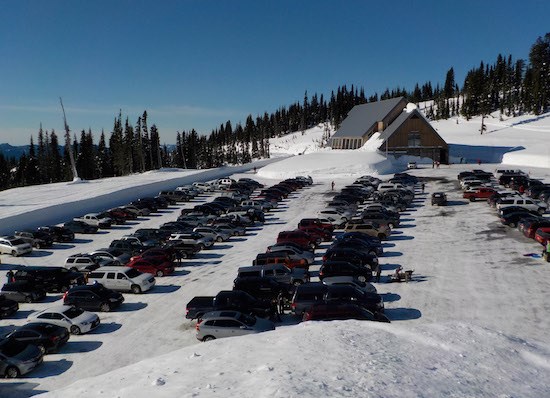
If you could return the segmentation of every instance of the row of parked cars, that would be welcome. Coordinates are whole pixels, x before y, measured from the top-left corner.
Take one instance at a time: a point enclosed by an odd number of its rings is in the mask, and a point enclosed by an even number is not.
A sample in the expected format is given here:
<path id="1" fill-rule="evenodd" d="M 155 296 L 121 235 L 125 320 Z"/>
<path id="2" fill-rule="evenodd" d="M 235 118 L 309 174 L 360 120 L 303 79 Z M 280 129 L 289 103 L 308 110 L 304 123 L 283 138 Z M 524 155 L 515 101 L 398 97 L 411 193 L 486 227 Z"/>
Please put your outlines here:
<path id="1" fill-rule="evenodd" d="M 458 179 L 462 187 L 466 187 L 475 180 L 476 187 L 464 188 L 463 197 L 471 201 L 483 200 L 496 209 L 501 223 L 513 228 L 517 228 L 527 237 L 533 239 L 545 247 L 550 239 L 550 218 L 544 216 L 548 209 L 548 198 L 550 194 L 550 185 L 534 178 L 530 178 L 528 174 L 520 170 L 497 170 L 497 175 L 481 170 L 474 170 L 470 172 L 463 172 L 458 175 Z"/>
<path id="2" fill-rule="evenodd" d="M 155 276 L 164 276 L 158 269 L 152 273 L 140 271 L 140 259 L 147 258 L 148 263 L 153 258 L 168 257 L 163 260 L 173 269 L 173 260 L 178 257 L 178 243 L 184 239 L 170 239 L 175 232 L 167 227 L 166 242 L 176 242 L 164 247 L 155 246 L 150 239 L 151 246 L 144 245 L 131 237 L 124 239 L 113 241 L 109 249 L 101 249 L 85 255 L 79 254 L 73 255 L 68 258 L 64 267 L 22 267 L 9 272 L 10 281 L 3 286 L 0 298 L 0 315 L 9 316 L 19 308 L 19 303 L 30 303 L 43 300 L 47 293 L 56 293 L 63 292 L 62 304 L 56 304 L 44 310 L 31 313 L 28 317 L 26 325 L 13 329 L 0 340 L 0 374 L 6 377 L 16 377 L 29 372 L 43 361 L 43 355 L 50 352 L 56 352 L 69 338 L 70 334 L 76 335 L 90 332 L 101 324 L 100 318 L 95 311 L 105 312 L 114 310 L 124 302 L 124 297 L 121 292 L 141 293 L 155 287 Z M 173 202 L 158 197 L 153 200 L 144 199 L 136 201 L 146 215 Z M 183 230 L 178 230 L 177 234 L 184 234 Z M 132 245 L 122 245 L 127 242 L 132 242 Z M 146 209 L 145 202 L 151 206 Z M 126 250 L 126 256 L 120 254 Z M 110 249 L 117 249 L 119 253 Z M 203 248 L 198 246 L 197 251 Z"/>
<path id="3" fill-rule="evenodd" d="M 371 176 L 363 176 L 352 184 L 343 188 L 327 205 L 326 209 L 319 212 L 319 218 L 328 212 L 340 214 L 340 218 L 329 215 L 327 221 L 338 229 L 343 229 L 333 239 L 323 256 L 323 260 L 318 275 L 319 282 L 311 281 L 296 288 L 291 303 L 291 312 L 306 320 L 360 319 L 390 322 L 384 314 L 384 302 L 371 282 L 375 273 L 379 282 L 380 268 L 378 257 L 384 254 L 381 241 L 388 239 L 392 230 L 400 225 L 400 212 L 410 206 L 414 197 L 414 186 L 417 181 L 415 177 L 402 173 L 385 182 Z"/>
<path id="4" fill-rule="evenodd" d="M 392 228 L 398 227 L 400 222 L 399 210 L 404 210 L 410 205 L 414 197 L 415 178 L 406 174 L 398 174 L 390 181 L 379 188 L 382 182 L 378 179 L 366 176 L 341 190 L 317 217 L 301 219 L 295 230 L 286 230 L 279 233 L 274 244 L 266 248 L 266 253 L 258 253 L 251 265 L 239 267 L 232 291 L 222 291 L 213 297 L 195 297 L 187 305 L 186 319 L 197 319 L 197 338 L 202 341 L 223 337 L 252 333 L 273 329 L 262 324 L 257 329 L 243 324 L 242 315 L 254 317 L 277 317 L 288 312 L 305 320 L 360 319 L 389 322 L 384 313 L 384 306 L 382 298 L 370 282 L 373 277 L 373 270 L 379 271 L 378 256 L 384 253 L 381 240 L 389 238 Z M 315 253 L 325 242 L 332 242 L 323 255 L 322 264 L 315 278 L 309 269 L 315 262 Z M 373 197 L 377 199 L 364 206 L 365 201 Z M 356 228 L 367 223 L 371 228 Z M 335 230 L 340 231 L 335 238 Z"/>
<path id="5" fill-rule="evenodd" d="M 196 330 L 196 337 L 201 341 L 260 332 L 275 329 L 274 321 L 279 320 L 283 299 L 287 299 L 294 286 L 306 283 L 309 279 L 309 267 L 314 261 L 313 249 L 321 238 L 315 237 L 304 231 L 298 230 L 282 232 L 276 244 L 269 247 L 266 253 L 259 253 L 251 266 L 240 267 L 232 290 L 221 291 L 215 296 L 196 296 L 186 306 L 186 319 L 197 319 Z M 258 198 L 271 198 L 278 202 L 289 199 L 292 193 L 300 190 L 314 182 L 308 176 L 284 180 L 273 186 L 261 190 Z"/>

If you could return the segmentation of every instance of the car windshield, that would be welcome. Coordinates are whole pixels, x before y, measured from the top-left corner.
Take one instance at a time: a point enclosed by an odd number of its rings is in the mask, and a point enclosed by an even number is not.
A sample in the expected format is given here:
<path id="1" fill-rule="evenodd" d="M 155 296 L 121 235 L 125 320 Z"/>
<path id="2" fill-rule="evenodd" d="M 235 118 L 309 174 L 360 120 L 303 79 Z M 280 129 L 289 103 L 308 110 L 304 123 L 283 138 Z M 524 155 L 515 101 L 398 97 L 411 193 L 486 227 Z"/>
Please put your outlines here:
<path id="1" fill-rule="evenodd" d="M 131 269 L 125 272 L 125 273 L 128 278 L 133 278 L 137 277 L 142 274 L 141 272 L 135 269 Z"/>
<path id="2" fill-rule="evenodd" d="M 248 326 L 252 326 L 255 325 L 256 321 L 256 318 L 251 316 L 247 315 L 241 313 L 238 318 L 238 320 Z"/>
<path id="3" fill-rule="evenodd" d="M 21 343 L 15 340 L 9 340 L 4 344 L 0 346 L 0 353 L 6 356 L 7 357 L 12 357 L 17 355 L 23 351 L 24 351 L 27 346 L 27 344 Z"/>
<path id="4" fill-rule="evenodd" d="M 72 307 L 63 312 L 64 315 L 71 319 L 73 319 L 81 315 L 84 311 L 80 309 L 75 307 Z"/>
<path id="5" fill-rule="evenodd" d="M 10 240 L 10 242 L 12 245 L 21 245 L 26 243 L 21 239 L 14 239 Z"/>

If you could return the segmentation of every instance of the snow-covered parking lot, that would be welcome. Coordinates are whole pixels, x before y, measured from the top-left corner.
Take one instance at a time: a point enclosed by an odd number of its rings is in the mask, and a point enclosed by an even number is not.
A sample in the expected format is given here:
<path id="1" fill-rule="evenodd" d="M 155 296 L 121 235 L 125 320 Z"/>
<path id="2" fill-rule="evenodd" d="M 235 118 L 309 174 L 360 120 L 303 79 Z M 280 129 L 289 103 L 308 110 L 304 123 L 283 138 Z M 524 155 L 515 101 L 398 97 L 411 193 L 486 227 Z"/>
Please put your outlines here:
<path id="1" fill-rule="evenodd" d="M 250 264 L 257 254 L 273 243 L 279 231 L 295 228 L 301 218 L 315 215 L 331 197 L 330 180 L 319 180 L 312 186 L 296 192 L 268 217 L 264 225 L 251 228 L 245 237 L 234 238 L 181 263 L 174 275 L 157 279 L 157 286 L 150 292 L 140 295 L 125 294 L 126 301 L 117 311 L 100 314 L 102 325 L 90 334 L 72 337 L 60 353 L 46 356 L 44 364 L 23 379 L 0 382 L 0 396 L 21 397 L 49 391 L 55 396 L 147 396 L 168 396 L 200 394 L 225 396 L 289 396 L 300 382 L 291 375 L 301 375 L 316 386 L 307 390 L 306 396 L 360 396 L 372 391 L 374 396 L 398 396 L 404 385 L 414 397 L 426 390 L 426 363 L 436 360 L 454 374 L 444 376 L 433 370 L 430 377 L 443 377 L 440 390 L 432 380 L 430 387 L 433 395 L 452 390 L 463 395 L 473 394 L 494 375 L 494 367 L 518 371 L 529 386 L 527 390 L 509 378 L 486 388 L 496 394 L 506 390 L 512 396 L 542 396 L 549 371 L 548 336 L 550 307 L 546 295 L 550 288 L 549 267 L 540 260 L 523 254 L 540 252 L 540 245 L 523 237 L 518 231 L 500 225 L 495 212 L 484 202 L 470 203 L 462 198 L 456 179 L 457 172 L 467 167 L 423 168 L 410 172 L 424 178 L 426 189 L 424 195 L 419 190 L 413 206 L 401 215 L 402 224 L 384 244 L 385 254 L 381 259 L 383 280 L 375 285 L 385 301 L 386 313 L 393 323 L 386 325 L 349 321 L 334 325 L 298 325 L 291 315 L 286 316 L 275 332 L 199 344 L 195 338 L 195 323 L 185 319 L 185 305 L 195 295 L 213 295 L 221 290 L 230 289 L 238 267 Z M 75 242 L 55 245 L 53 249 L 35 251 L 32 256 L 17 258 L 2 256 L 2 270 L 7 271 L 12 264 L 60 266 L 68 255 L 108 246 L 111 240 L 139 228 L 154 227 L 178 217 L 179 211 L 190 204 L 169 208 L 151 216 L 90 236 L 80 234 Z M 292 360 L 306 355 L 335 355 L 331 348 L 322 354 L 315 348 L 317 343 L 346 340 L 350 344 L 362 338 L 372 344 L 363 356 L 351 352 L 348 361 L 330 364 L 325 357 L 325 368 L 312 369 L 308 361 Z M 44 303 L 24 304 L 13 318 L 0 321 L 2 331 L 24 323 L 28 313 L 52 305 L 61 295 L 50 295 Z M 354 369 L 383 350 L 389 363 L 378 363 L 370 369 L 373 380 L 367 384 L 357 381 Z M 388 277 L 398 266 L 415 271 L 411 283 L 387 283 Z M 449 205 L 445 207 L 430 206 L 429 196 L 434 191 L 448 192 Z M 177 360 L 187 361 L 196 356 L 216 356 L 215 361 L 189 368 Z M 456 386 L 454 381 L 464 379 L 460 372 L 476 375 L 472 386 Z M 244 386 L 255 382 L 266 385 L 266 389 L 255 395 Z M 396 374 L 407 375 L 399 388 L 386 385 Z M 246 370 L 274 367 L 268 380 L 258 372 Z M 164 354 L 161 368 L 172 369 L 159 376 L 156 358 Z M 354 180 L 353 176 L 337 179 L 336 189 Z M 324 390 L 312 381 L 324 377 L 328 386 Z M 506 350 L 495 353 L 491 341 L 495 341 Z M 217 369 L 215 380 L 209 380 L 207 370 Z M 276 352 L 264 346 L 267 340 L 277 346 Z M 317 253 L 317 268 L 326 242 Z M 333 374 L 338 367 L 343 378 L 335 379 Z M 87 379 L 118 370 L 99 379 Z M 339 388 L 339 384 L 349 385 L 350 391 Z M 266 185 L 278 182 L 260 178 Z M 392 356 L 399 356 L 402 363 L 395 363 Z M 399 355 L 400 348 L 407 348 L 407 354 Z M 305 332 L 309 337 L 295 342 Z M 455 355 L 453 343 L 462 357 Z M 243 358 L 234 357 L 241 349 Z M 232 392 L 224 390 L 229 384 Z M 239 384 L 233 378 L 242 378 Z"/>

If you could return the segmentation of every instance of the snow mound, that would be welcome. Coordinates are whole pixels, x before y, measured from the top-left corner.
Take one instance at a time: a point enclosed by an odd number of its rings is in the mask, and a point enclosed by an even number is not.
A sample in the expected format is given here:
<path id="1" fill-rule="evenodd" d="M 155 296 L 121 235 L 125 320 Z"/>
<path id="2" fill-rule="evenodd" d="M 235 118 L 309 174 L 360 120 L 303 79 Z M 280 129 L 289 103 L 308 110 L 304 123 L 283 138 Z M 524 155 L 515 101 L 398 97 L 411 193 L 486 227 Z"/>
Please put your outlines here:
<path id="1" fill-rule="evenodd" d="M 311 175 L 314 179 L 334 179 L 340 177 L 357 177 L 368 174 L 378 175 L 390 173 L 402 168 L 393 164 L 392 160 L 376 152 L 370 152 L 355 150 L 327 150 L 329 151 L 320 152 L 287 158 L 275 164 L 266 166 L 258 170 L 258 175 L 265 178 L 276 179 L 280 179 L 291 178 L 300 175 Z"/>
<path id="2" fill-rule="evenodd" d="M 69 387 L 43 395 L 45 397 L 65 397 L 69 396 L 104 397 L 107 390 L 111 396 L 141 398 L 157 397 L 228 396 L 253 397 L 370 397 L 503 396 L 542 397 L 548 395 L 550 347 L 541 343 L 529 342 L 494 331 L 461 323 L 436 324 L 413 327 L 400 323 L 384 324 L 356 321 L 336 321 L 332 322 L 307 322 L 294 326 L 282 327 L 272 332 L 218 340 L 192 346 L 95 377 L 79 380 Z M 507 377 L 495 377 L 494 364 L 498 364 L 498 373 Z"/>

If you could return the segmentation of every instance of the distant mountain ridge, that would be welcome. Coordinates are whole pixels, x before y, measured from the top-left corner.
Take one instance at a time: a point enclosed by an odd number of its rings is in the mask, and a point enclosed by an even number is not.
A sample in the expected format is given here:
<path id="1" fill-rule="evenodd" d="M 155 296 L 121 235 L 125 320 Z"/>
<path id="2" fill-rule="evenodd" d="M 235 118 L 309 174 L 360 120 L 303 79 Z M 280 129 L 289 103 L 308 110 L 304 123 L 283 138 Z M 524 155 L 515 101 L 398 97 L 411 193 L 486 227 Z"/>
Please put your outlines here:
<path id="1" fill-rule="evenodd" d="M 18 159 L 24 154 L 28 154 L 30 145 L 14 146 L 11 145 L 7 143 L 3 143 L 1 144 L 0 145 L 0 154 L 1 154 L 6 158 L 13 158 Z"/>

